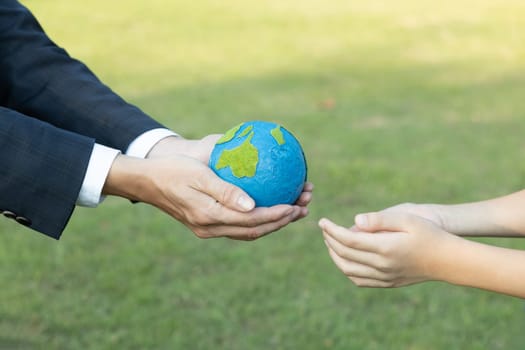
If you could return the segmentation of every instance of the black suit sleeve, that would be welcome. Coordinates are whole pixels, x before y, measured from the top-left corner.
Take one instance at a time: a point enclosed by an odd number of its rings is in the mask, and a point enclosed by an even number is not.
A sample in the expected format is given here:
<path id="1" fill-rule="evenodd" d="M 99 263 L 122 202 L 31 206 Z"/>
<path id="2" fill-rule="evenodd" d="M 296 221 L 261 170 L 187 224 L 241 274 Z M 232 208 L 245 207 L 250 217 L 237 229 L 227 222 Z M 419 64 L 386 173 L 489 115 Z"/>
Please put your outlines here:
<path id="1" fill-rule="evenodd" d="M 93 139 L 57 128 L 47 123 L 23 115 L 15 111 L 0 107 L 0 212 L 24 225 L 54 238 L 58 239 L 65 227 L 74 209 L 76 200 L 85 174 L 94 143 Z"/>
<path id="2" fill-rule="evenodd" d="M 162 126 L 135 107 L 127 103 L 98 80 L 84 64 L 72 58 L 48 38 L 32 14 L 16 0 L 0 0 L 0 213 L 45 234 L 58 239 L 72 214 L 91 154 L 95 142 L 125 151 L 131 141 L 144 132 Z"/>
<path id="3" fill-rule="evenodd" d="M 144 114 L 141 110 L 125 101 L 106 86 L 82 63 L 70 57 L 65 50 L 58 47 L 46 36 L 38 22 L 27 9 L 14 0 L 1 0 L 0 8 L 0 100 L 4 106 L 29 116 L 43 120 L 60 128 L 94 138 L 99 143 L 124 151 L 136 137 L 146 131 L 164 126 Z"/>

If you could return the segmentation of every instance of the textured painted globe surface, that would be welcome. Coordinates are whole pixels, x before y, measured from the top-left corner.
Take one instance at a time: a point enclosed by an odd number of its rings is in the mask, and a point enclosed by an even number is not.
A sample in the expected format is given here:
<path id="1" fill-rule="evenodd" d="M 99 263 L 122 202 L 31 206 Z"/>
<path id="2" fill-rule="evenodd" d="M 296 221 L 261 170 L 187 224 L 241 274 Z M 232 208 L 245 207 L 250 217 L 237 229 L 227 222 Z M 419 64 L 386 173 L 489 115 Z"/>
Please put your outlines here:
<path id="1" fill-rule="evenodd" d="M 301 193 L 307 177 L 307 167 L 305 157 L 301 146 L 297 139 L 287 130 L 278 124 L 264 121 L 249 121 L 238 125 L 226 132 L 216 144 L 212 152 L 209 163 L 210 168 L 221 178 L 241 188 L 253 198 L 257 206 L 264 207 L 280 204 L 294 204 Z"/>

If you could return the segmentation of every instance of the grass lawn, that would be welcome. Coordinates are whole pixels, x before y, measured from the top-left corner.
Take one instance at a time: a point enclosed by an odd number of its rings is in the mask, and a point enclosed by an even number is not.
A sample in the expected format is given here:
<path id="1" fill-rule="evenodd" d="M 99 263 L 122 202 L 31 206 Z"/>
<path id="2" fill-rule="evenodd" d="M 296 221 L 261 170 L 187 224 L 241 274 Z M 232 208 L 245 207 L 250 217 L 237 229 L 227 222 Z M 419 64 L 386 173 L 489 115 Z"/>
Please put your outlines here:
<path id="1" fill-rule="evenodd" d="M 295 133 L 303 144 L 309 163 L 309 178 L 317 186 L 310 216 L 268 237 L 251 243 L 226 240 L 199 240 L 182 225 L 150 207 L 111 197 L 96 209 L 78 208 L 59 243 L 6 220 L 0 220 L 0 349 L 520 349 L 524 343 L 525 302 L 516 298 L 434 282 L 392 290 L 358 289 L 331 264 L 316 223 L 323 215 L 349 226 L 355 214 L 407 201 L 452 203 L 481 200 L 525 188 L 525 47 L 523 39 L 525 4 L 517 0 L 412 1 L 274 0 L 267 1 L 93 0 L 26 0 L 50 36 L 73 56 L 82 60 L 118 93 L 188 139 L 222 132 L 246 119 L 276 120 Z M 495 245 L 525 249 L 525 239 L 483 239 Z"/>

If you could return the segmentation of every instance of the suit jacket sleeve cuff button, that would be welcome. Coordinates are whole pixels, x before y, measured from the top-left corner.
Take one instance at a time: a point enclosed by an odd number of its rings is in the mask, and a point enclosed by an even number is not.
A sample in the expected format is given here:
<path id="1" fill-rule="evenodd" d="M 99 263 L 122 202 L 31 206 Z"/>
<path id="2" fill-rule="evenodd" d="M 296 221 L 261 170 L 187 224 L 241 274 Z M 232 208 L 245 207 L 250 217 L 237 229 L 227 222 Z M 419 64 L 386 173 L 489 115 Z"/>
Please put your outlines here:
<path id="1" fill-rule="evenodd" d="M 25 217 L 21 216 L 17 216 L 15 219 L 18 223 L 23 225 L 26 226 L 30 226 L 32 222 L 31 221 L 31 220 Z"/>
<path id="2" fill-rule="evenodd" d="M 2 213 L 5 217 L 10 219 L 14 219 L 16 218 L 16 214 L 10 211 L 6 210 L 2 211 Z"/>

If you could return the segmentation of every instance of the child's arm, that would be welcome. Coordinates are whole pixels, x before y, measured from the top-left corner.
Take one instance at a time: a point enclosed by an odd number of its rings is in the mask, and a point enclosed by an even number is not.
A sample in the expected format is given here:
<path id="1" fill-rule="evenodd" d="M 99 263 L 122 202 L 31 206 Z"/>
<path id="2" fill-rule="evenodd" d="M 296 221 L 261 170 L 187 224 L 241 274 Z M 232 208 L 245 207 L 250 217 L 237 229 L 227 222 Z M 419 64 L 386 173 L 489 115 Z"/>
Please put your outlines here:
<path id="1" fill-rule="evenodd" d="M 407 203 L 394 206 L 385 210 L 391 212 L 400 212 L 412 214 L 425 218 L 431 221 L 448 232 L 463 236 L 509 236 L 514 237 L 525 236 L 525 190 L 497 198 L 484 201 L 453 205 L 425 204 L 419 204 Z"/>
<path id="2" fill-rule="evenodd" d="M 525 190 L 497 198 L 479 202 L 453 205 L 438 206 L 444 225 L 444 229 L 455 234 L 466 236 L 525 236 Z"/>
<path id="3" fill-rule="evenodd" d="M 320 223 L 330 255 L 335 263 L 356 285 L 366 287 L 397 287 L 430 280 L 439 280 L 454 284 L 475 287 L 525 298 L 525 256 L 525 252 L 485 245 L 460 238 L 444 231 L 430 221 L 413 215 L 391 212 L 382 212 L 357 215 L 356 220 L 356 228 L 352 231 L 322 218 Z"/>

